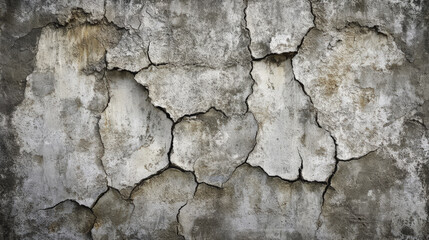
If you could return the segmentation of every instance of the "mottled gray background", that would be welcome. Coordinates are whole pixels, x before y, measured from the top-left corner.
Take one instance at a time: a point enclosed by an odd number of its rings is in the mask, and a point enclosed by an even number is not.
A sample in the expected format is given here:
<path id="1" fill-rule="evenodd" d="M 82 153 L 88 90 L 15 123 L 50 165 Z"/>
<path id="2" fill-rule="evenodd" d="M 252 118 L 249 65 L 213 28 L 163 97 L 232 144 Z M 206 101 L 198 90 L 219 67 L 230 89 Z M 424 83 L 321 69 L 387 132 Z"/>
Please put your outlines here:
<path id="1" fill-rule="evenodd" d="M 360 239 L 428 239 L 429 233 L 429 1 L 423 0 L 129 0 L 0 0 L 0 239 Z"/>

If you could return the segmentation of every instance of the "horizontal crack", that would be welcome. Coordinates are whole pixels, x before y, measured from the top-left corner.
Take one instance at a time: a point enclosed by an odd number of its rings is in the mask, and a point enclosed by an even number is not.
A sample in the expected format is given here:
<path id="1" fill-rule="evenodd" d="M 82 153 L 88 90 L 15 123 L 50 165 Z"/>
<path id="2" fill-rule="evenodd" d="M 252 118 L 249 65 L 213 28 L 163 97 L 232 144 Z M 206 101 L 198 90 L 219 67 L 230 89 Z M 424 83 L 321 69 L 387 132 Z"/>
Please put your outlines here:
<path id="1" fill-rule="evenodd" d="M 283 181 L 290 183 L 301 182 L 315 184 L 320 184 L 327 185 L 328 183 L 324 181 L 312 181 L 306 180 L 302 178 L 299 177 L 299 176 L 295 179 L 286 179 L 281 177 L 277 175 L 270 175 L 260 166 L 255 165 L 255 166 L 250 164 L 250 163 L 245 162 L 247 163 L 243 163 L 248 165 L 253 168 L 257 168 L 261 170 L 269 177 L 273 178 L 277 178 Z"/>
<path id="2" fill-rule="evenodd" d="M 358 160 L 367 156 L 378 151 L 381 148 L 379 147 L 373 150 L 369 151 L 366 153 L 360 156 L 356 157 L 354 157 L 346 159 L 337 159 L 342 162 L 346 162 Z"/>

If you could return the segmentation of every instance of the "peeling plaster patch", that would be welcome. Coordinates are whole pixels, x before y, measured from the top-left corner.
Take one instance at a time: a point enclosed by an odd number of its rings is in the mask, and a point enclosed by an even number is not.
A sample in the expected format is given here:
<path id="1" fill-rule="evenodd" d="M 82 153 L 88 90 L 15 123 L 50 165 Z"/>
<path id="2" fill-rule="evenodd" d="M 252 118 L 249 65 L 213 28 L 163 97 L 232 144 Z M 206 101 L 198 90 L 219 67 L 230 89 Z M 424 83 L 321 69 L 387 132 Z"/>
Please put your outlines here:
<path id="1" fill-rule="evenodd" d="M 7 31 L 9 33 L 14 37 L 18 38 L 24 36 L 33 29 L 42 27 L 51 22 L 57 22 L 64 25 L 70 22 L 74 16 L 72 15 L 78 11 L 87 14 L 87 21 L 93 23 L 100 21 L 104 16 L 104 0 L 93 0 L 89 1 L 83 0 L 77 0 L 73 1 L 65 0 L 21 0 L 19 1 L 8 1 L 3 5 L 6 12 L 4 20 L 8 21 L 9 25 Z M 3 4 L 6 1 L 2 1 Z"/>
<path id="2" fill-rule="evenodd" d="M 310 239 L 314 238 L 317 219 L 320 212 L 320 208 L 324 186 L 320 184 L 306 183 L 301 182 L 289 183 L 277 178 L 269 178 L 262 170 L 242 164 L 233 174 L 221 189 L 202 184 L 198 186 L 195 196 L 179 213 L 180 233 L 187 239 Z"/>
<path id="3" fill-rule="evenodd" d="M 268 2 L 261 0 L 249 0 L 246 10 L 246 14 L 247 26 L 250 32 L 251 40 L 250 49 L 254 58 L 261 58 L 273 53 L 278 54 L 288 52 L 296 52 L 303 38 L 310 28 L 314 26 L 310 3 L 308 0 L 276 0 Z"/>
<path id="4" fill-rule="evenodd" d="M 48 27 L 43 29 L 39 42 L 35 70 L 27 79 L 27 86 L 24 100 L 13 115 L 13 123 L 17 132 L 17 141 L 21 147 L 21 154 L 17 160 L 17 168 L 24 179 L 22 189 L 18 190 L 23 202 L 29 201 L 34 207 L 39 209 L 51 206 L 65 199 L 72 199 L 86 206 L 91 206 L 99 194 L 105 191 L 106 187 L 105 175 L 100 162 L 103 149 L 98 137 L 97 118 L 107 103 L 107 93 L 100 72 L 89 75 L 84 73 L 88 67 L 103 61 L 105 49 L 109 44 L 103 40 L 108 37 L 113 41 L 116 32 L 113 28 L 102 25 L 79 25 L 67 29 Z"/>
<path id="5" fill-rule="evenodd" d="M 370 29 L 354 26 L 350 26 L 339 32 L 322 32 L 316 29 L 312 30 L 307 36 L 298 54 L 293 59 L 293 67 L 296 77 L 304 86 L 319 113 L 319 123 L 331 133 L 338 143 L 338 158 L 345 159 L 360 157 L 386 143 L 397 140 L 398 131 L 404 117 L 414 108 L 423 102 L 421 98 L 422 95 L 417 71 L 406 64 L 404 56 L 390 37 L 376 32 Z"/>
<path id="6" fill-rule="evenodd" d="M 214 69 L 190 65 L 188 66 L 174 66 L 170 65 L 156 66 L 152 66 L 139 72 L 135 77 L 136 81 L 149 89 L 150 98 L 155 106 L 159 106 L 165 109 L 170 114 L 174 121 L 176 121 L 183 116 L 206 111 L 212 107 L 223 111 L 229 116 L 236 114 L 244 114 L 247 109 L 245 101 L 247 97 L 251 92 L 252 80 L 248 74 L 251 68 L 250 64 L 246 64 Z"/>
<path id="7" fill-rule="evenodd" d="M 206 113 L 192 117 L 186 117 L 174 126 L 173 150 L 171 156 L 171 162 L 181 168 L 188 171 L 194 171 L 198 182 L 203 182 L 220 187 L 229 177 L 237 166 L 244 163 L 249 153 L 253 148 L 255 144 L 255 138 L 257 130 L 257 123 L 252 114 L 248 113 L 243 116 L 233 116 L 229 118 L 223 115 L 221 112 L 212 109 Z"/>
<path id="8" fill-rule="evenodd" d="M 166 114 L 152 105 L 148 96 L 148 92 L 140 85 L 134 81 L 132 74 L 124 72 L 108 72 L 106 77 L 109 84 L 110 101 L 108 106 L 102 115 L 99 125 L 101 137 L 105 148 L 105 152 L 103 158 L 103 163 L 108 176 L 109 185 L 122 191 L 123 194 L 127 195 L 134 185 L 138 183 L 143 179 L 148 177 L 167 167 L 168 163 L 168 152 L 170 148 L 172 122 L 166 115 Z"/>
<path id="9" fill-rule="evenodd" d="M 108 68 L 111 69 L 116 68 L 126 70 L 133 72 L 137 72 L 144 68 L 149 67 L 150 63 L 147 53 L 148 51 L 142 39 L 137 35 L 132 35 L 126 32 L 116 47 L 112 49 L 107 52 L 106 59 L 108 63 Z"/>
<path id="10" fill-rule="evenodd" d="M 290 59 L 283 56 L 270 56 L 263 60 L 253 62 L 252 75 L 256 82 L 253 88 L 253 94 L 248 98 L 249 109 L 255 116 L 260 126 L 258 133 L 256 145 L 248 160 L 249 164 L 262 167 L 270 176 L 277 176 L 289 180 L 296 180 L 299 176 L 299 171 L 302 163 L 302 177 L 309 181 L 327 181 L 335 166 L 335 145 L 328 132 L 318 127 L 315 120 L 315 116 L 310 99 L 306 96 L 298 82 L 294 78 Z"/>
<path id="11" fill-rule="evenodd" d="M 139 1 L 132 1 L 128 3 L 108 0 L 106 4 L 106 15 L 109 20 L 128 29 L 132 39 L 140 39 L 138 44 L 127 44 L 119 45 L 116 50 L 120 54 L 109 56 L 108 62 L 116 60 L 117 64 L 113 63 L 109 67 L 116 65 L 120 68 L 136 70 L 145 64 L 123 66 L 119 63 L 130 59 L 147 63 L 143 52 L 147 52 L 149 61 L 155 65 L 164 65 L 143 70 L 135 79 L 149 89 L 151 99 L 155 105 L 164 108 L 172 117 L 175 121 L 182 116 L 206 111 L 211 107 L 215 107 L 228 114 L 244 114 L 247 110 L 245 100 L 250 93 L 252 81 L 248 75 L 252 66 L 249 62 L 251 58 L 248 48 L 249 41 L 247 32 L 244 26 L 244 2 L 240 0 L 229 1 L 220 3 L 216 0 L 204 1 L 147 1 L 143 3 Z M 121 59 L 114 60 L 115 55 Z M 122 11 L 115 11 L 118 7 Z"/>
<path id="12" fill-rule="evenodd" d="M 390 144 L 358 160 L 347 162 L 339 162 L 338 170 L 332 180 L 331 188 L 327 191 L 321 218 L 321 225 L 317 234 L 317 239 L 366 239 L 375 237 L 383 239 L 424 239 L 428 229 L 427 214 L 428 173 L 427 171 L 429 160 L 427 152 L 421 145 L 422 138 L 428 140 L 428 131 L 414 123 L 406 123 L 400 137 L 400 144 Z"/>
<path id="13" fill-rule="evenodd" d="M 429 22 L 427 18 L 429 11 L 429 5 L 428 1 L 402 1 L 394 0 L 372 1 L 354 1 L 332 0 L 324 0 L 322 1 L 313 1 L 313 11 L 315 15 L 315 21 L 318 28 L 325 30 L 342 28 L 351 22 L 356 22 L 363 26 L 373 27 L 377 26 L 381 30 L 389 33 L 393 35 L 397 44 L 398 44 L 409 60 L 415 63 L 429 66 L 427 60 L 429 56 L 429 50 L 427 42 L 427 38 L 429 31 Z"/>
<path id="14" fill-rule="evenodd" d="M 125 1 L 109 0 L 105 0 L 105 16 L 108 21 L 113 23 L 119 27 L 129 29 L 132 31 L 138 29 L 141 23 L 141 19 L 144 19 L 142 7 L 146 1 L 136 0 Z"/>
<path id="15" fill-rule="evenodd" d="M 247 47 L 248 39 L 242 21 L 244 21 L 244 2 L 240 0 L 227 1 L 220 3 L 216 0 L 202 1 L 189 0 L 183 1 L 179 0 L 159 1 L 122 1 L 106 0 L 106 16 L 108 20 L 128 29 L 131 33 L 139 35 L 145 44 L 150 42 L 150 58 L 154 64 L 167 63 L 178 65 L 185 65 L 194 64 L 213 67 L 220 67 L 247 61 L 250 57 Z"/>

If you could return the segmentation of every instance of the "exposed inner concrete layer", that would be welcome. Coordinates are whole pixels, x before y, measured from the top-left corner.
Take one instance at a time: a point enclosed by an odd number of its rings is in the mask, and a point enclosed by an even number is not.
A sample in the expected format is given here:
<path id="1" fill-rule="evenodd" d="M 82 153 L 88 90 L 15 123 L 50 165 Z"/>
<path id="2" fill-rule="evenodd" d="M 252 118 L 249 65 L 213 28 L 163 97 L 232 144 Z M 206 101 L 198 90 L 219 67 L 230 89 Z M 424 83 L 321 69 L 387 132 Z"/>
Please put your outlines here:
<path id="1" fill-rule="evenodd" d="M 429 5 L 428 1 L 254 0 L 217 1 L 213 0 L 92 0 L 86 1 L 0 0 L 0 239 L 426 239 L 429 234 L 429 43 Z"/>
<path id="2" fill-rule="evenodd" d="M 198 182 L 202 182 L 220 187 L 228 180 L 234 169 L 246 161 L 247 157 L 254 147 L 257 128 L 257 122 L 251 113 L 248 113 L 243 116 L 226 117 L 220 112 L 212 109 L 206 113 L 193 117 L 185 117 L 181 122 L 176 124 L 173 132 L 174 136 L 173 149 L 171 156 L 171 163 L 185 170 L 194 172 Z"/>
<path id="3" fill-rule="evenodd" d="M 390 35 L 380 33 L 373 29 L 351 25 L 339 31 L 325 32 L 315 29 L 311 30 L 305 39 L 301 48 L 293 61 L 296 78 L 301 81 L 319 112 L 319 123 L 329 131 L 337 141 L 338 147 L 338 158 L 345 159 L 360 157 L 384 144 L 397 140 L 397 136 L 405 117 L 410 115 L 413 109 L 423 103 L 423 90 L 421 86 L 425 84 L 425 79 L 421 79 L 418 69 L 408 64 L 402 51 L 398 48 Z"/>
<path id="4" fill-rule="evenodd" d="M 147 91 L 135 81 L 132 74 L 125 72 L 106 72 L 106 79 L 108 84 L 110 100 L 108 106 L 102 114 L 99 124 L 100 133 L 104 148 L 104 154 L 102 159 L 109 182 L 108 185 L 125 192 L 131 190 L 140 180 L 148 177 L 167 167 L 168 163 L 168 152 L 170 148 L 172 122 L 161 110 L 156 108 L 150 103 Z"/>
<path id="5" fill-rule="evenodd" d="M 249 110 L 254 113 L 260 126 L 257 139 L 257 143 L 248 160 L 249 164 L 262 167 L 270 176 L 277 176 L 289 180 L 296 180 L 301 176 L 304 180 L 326 182 L 335 167 L 335 147 L 334 142 L 327 131 L 317 126 L 315 112 L 309 99 L 303 91 L 301 86 L 294 78 L 291 61 L 283 56 L 273 56 L 253 63 L 252 77 L 256 80 L 253 89 L 253 94 L 248 98 Z"/>

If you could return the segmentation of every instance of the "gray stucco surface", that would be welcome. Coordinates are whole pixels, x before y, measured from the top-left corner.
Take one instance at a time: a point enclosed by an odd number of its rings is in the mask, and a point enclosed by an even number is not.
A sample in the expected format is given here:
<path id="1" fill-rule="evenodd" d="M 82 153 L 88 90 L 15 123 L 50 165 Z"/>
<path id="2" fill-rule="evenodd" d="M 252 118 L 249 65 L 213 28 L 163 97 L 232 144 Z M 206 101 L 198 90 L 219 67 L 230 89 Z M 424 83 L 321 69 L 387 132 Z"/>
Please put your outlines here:
<path id="1" fill-rule="evenodd" d="M 422 0 L 407 1 L 389 0 L 368 1 L 360 0 L 230 0 L 77 0 L 0 0 L 0 239 L 428 239 L 429 233 L 429 2 Z"/>

